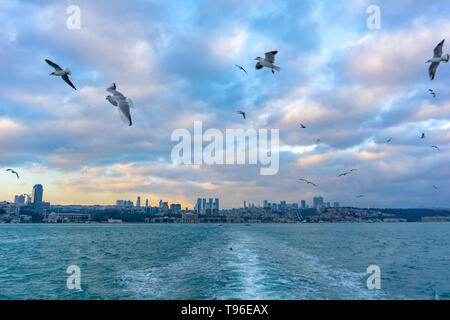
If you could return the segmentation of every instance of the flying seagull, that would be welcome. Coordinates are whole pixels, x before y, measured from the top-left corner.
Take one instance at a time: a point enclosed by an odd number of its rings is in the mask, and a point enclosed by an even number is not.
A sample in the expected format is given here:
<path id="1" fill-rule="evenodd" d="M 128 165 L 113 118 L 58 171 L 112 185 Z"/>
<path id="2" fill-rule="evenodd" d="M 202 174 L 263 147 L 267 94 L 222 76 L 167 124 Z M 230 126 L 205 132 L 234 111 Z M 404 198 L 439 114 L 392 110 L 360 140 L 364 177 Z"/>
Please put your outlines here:
<path id="1" fill-rule="evenodd" d="M 389 140 L 388 138 L 386 142 L 389 143 L 392 141 L 392 137 L 389 138 Z"/>
<path id="2" fill-rule="evenodd" d="M 438 146 L 434 145 L 430 147 L 437 149 L 439 152 L 440 150 L 440 148 Z"/>
<path id="3" fill-rule="evenodd" d="M 248 72 L 241 66 L 236 64 L 234 65 L 246 73 Z"/>
<path id="4" fill-rule="evenodd" d="M 421 139 L 424 139 L 425 137 L 425 133 L 422 133 L 421 135 Z"/>
<path id="5" fill-rule="evenodd" d="M 15 170 L 11 169 L 6 169 L 6 171 L 10 171 L 11 173 L 16 175 L 18 180 L 19 178 L 20 180 L 19 175 Z"/>
<path id="6" fill-rule="evenodd" d="M 130 110 L 130 106 L 132 106 L 132 101 L 124 96 L 123 94 L 116 90 L 116 85 L 114 82 L 111 87 L 109 87 L 106 91 L 110 92 L 113 96 L 109 95 L 106 98 L 109 102 L 116 106 L 117 105 L 118 106 L 119 114 L 122 120 L 130 126 L 132 126 L 132 123 Z"/>
<path id="7" fill-rule="evenodd" d="M 317 139 L 316 142 L 321 142 L 321 140 L 319 139 Z"/>
<path id="8" fill-rule="evenodd" d="M 434 189 L 438 190 L 438 187 L 435 185 L 433 185 Z"/>
<path id="9" fill-rule="evenodd" d="M 365 196 L 363 195 L 358 195 L 357 198 L 361 198 Z"/>
<path id="10" fill-rule="evenodd" d="M 74 89 L 76 90 L 75 86 L 72 83 L 69 79 L 68 75 L 72 74 L 70 73 L 72 72 L 68 69 L 67 68 L 63 70 L 60 66 L 47 59 L 45 59 L 46 62 L 56 70 L 49 75 L 60 76 L 61 76 L 64 81 L 68 84 Z"/>
<path id="11" fill-rule="evenodd" d="M 302 178 L 303 179 L 299 179 L 299 181 L 303 181 L 307 183 L 308 184 L 310 184 L 316 187 L 318 186 L 314 183 Z"/>
<path id="12" fill-rule="evenodd" d="M 242 115 L 245 120 L 246 118 L 246 112 L 242 111 L 237 111 L 237 114 L 241 114 Z"/>
<path id="13" fill-rule="evenodd" d="M 254 59 L 258 61 L 255 67 L 258 70 L 264 67 L 266 67 L 272 69 L 272 73 L 274 73 L 274 69 L 278 71 L 281 69 L 279 67 L 274 65 L 275 57 L 275 56 L 277 53 L 277 51 L 272 51 L 270 52 L 266 52 L 265 54 L 265 58 L 258 57 Z"/>
<path id="14" fill-rule="evenodd" d="M 431 63 L 430 67 L 429 68 L 429 75 L 431 80 L 434 80 L 437 69 L 441 61 L 448 62 L 449 60 L 449 54 L 442 56 L 443 50 L 443 46 L 445 39 L 444 39 L 436 46 L 434 50 L 434 54 L 433 58 L 428 60 L 426 63 Z"/>
<path id="15" fill-rule="evenodd" d="M 300 125 L 301 128 L 306 128 L 306 126 L 304 126 L 301 122 Z"/>
<path id="16" fill-rule="evenodd" d="M 430 95 L 434 96 L 432 97 L 435 98 L 436 97 L 436 93 L 431 89 L 428 89 L 430 93 Z"/>

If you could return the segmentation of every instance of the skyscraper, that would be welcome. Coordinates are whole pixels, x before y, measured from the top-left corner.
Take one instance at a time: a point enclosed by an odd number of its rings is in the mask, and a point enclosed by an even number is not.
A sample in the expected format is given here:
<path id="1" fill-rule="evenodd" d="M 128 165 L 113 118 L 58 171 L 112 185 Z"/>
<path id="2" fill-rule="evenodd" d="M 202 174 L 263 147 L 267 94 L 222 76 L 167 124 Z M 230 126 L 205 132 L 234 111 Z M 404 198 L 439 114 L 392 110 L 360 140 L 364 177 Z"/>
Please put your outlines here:
<path id="1" fill-rule="evenodd" d="M 313 205 L 316 209 L 319 205 L 322 206 L 323 206 L 324 202 L 323 201 L 323 197 L 321 196 L 317 196 L 319 197 L 314 197 L 313 200 Z"/>
<path id="2" fill-rule="evenodd" d="M 198 198 L 195 206 L 195 211 L 198 212 L 196 213 L 200 215 L 202 212 L 202 199 L 200 198 Z"/>
<path id="3" fill-rule="evenodd" d="M 245 199 L 244 201 L 244 209 L 246 209 L 247 208 Z"/>
<path id="4" fill-rule="evenodd" d="M 264 200 L 263 202 L 263 206 L 264 208 L 268 208 L 268 200 Z"/>
<path id="5" fill-rule="evenodd" d="M 140 207 L 141 205 L 141 198 L 139 195 L 137 198 L 136 207 Z"/>
<path id="6" fill-rule="evenodd" d="M 208 208 L 211 209 L 213 209 L 213 198 L 209 198 Z"/>
<path id="7" fill-rule="evenodd" d="M 42 204 L 43 196 L 43 186 L 40 184 L 35 184 L 32 191 L 32 203 L 35 208 L 40 208 Z"/>
<path id="8" fill-rule="evenodd" d="M 214 207 L 213 209 L 218 210 L 219 210 L 219 198 L 215 198 Z"/>
<path id="9" fill-rule="evenodd" d="M 301 200 L 301 209 L 305 209 L 306 207 L 306 201 L 305 200 Z"/>
<path id="10" fill-rule="evenodd" d="M 206 214 L 206 198 L 203 198 L 202 201 L 202 208 L 201 210 L 202 214 Z"/>
<path id="11" fill-rule="evenodd" d="M 145 207 L 148 208 L 149 202 L 148 198 L 147 200 L 146 198 Z"/>

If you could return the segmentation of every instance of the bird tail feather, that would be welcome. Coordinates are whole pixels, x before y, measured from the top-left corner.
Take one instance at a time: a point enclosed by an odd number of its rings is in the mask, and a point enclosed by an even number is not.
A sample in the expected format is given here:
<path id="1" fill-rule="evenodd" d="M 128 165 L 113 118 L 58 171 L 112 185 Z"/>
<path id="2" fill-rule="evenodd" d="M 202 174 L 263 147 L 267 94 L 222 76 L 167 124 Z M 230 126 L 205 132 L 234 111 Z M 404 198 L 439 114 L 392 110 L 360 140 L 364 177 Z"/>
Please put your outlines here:
<path id="1" fill-rule="evenodd" d="M 447 54 L 443 59 L 443 61 L 448 62 L 450 58 L 449 54 Z"/>

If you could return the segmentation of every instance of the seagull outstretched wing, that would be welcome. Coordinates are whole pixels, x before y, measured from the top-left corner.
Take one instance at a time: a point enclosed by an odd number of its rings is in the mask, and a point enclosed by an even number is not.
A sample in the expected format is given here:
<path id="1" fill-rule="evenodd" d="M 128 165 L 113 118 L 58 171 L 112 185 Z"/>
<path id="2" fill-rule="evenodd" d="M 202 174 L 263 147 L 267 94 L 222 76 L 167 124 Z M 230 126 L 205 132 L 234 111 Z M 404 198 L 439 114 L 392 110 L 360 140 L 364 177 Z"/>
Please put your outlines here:
<path id="1" fill-rule="evenodd" d="M 123 121 L 130 126 L 132 126 L 132 123 L 130 109 L 128 102 L 125 100 L 117 100 L 119 101 L 119 105 L 118 107 L 120 116 Z"/>
<path id="2" fill-rule="evenodd" d="M 15 170 L 11 169 L 6 169 L 6 171 L 9 171 L 17 176 L 17 179 L 21 179 L 19 177 L 19 175 Z"/>
<path id="3" fill-rule="evenodd" d="M 45 59 L 46 62 L 56 70 L 62 70 L 62 68 L 58 65 L 47 59 Z"/>
<path id="4" fill-rule="evenodd" d="M 433 62 L 430 64 L 429 71 L 429 76 L 431 80 L 434 80 L 437 69 L 440 63 L 441 62 Z"/>
<path id="5" fill-rule="evenodd" d="M 275 55 L 277 54 L 277 51 L 273 51 L 269 52 L 266 52 L 265 55 L 265 60 L 271 63 L 274 63 L 275 59 Z"/>
<path id="6" fill-rule="evenodd" d="M 64 75 L 63 74 L 62 79 L 74 89 L 76 90 L 76 89 L 75 87 L 69 79 L 68 75 Z"/>
<path id="7" fill-rule="evenodd" d="M 443 46 L 445 39 L 441 41 L 434 49 L 434 57 L 437 58 L 442 56 L 443 50 Z"/>

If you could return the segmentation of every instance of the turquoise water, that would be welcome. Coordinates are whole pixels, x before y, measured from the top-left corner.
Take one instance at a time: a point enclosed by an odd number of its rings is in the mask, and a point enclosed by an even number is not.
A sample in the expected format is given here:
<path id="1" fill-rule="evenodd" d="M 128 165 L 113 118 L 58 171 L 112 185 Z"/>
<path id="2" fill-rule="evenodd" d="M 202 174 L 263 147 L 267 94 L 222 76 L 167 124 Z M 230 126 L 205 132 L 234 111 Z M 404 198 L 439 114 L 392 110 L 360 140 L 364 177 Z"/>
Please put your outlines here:
<path id="1" fill-rule="evenodd" d="M 200 224 L 192 225 L 147 224 L 47 225 L 43 224 L 15 225 L 0 225 L 0 299 L 436 299 L 450 299 L 450 223 L 375 223 L 370 224 L 253 224 L 249 226 L 238 224 L 225 224 L 221 226 Z M 381 290 L 368 290 L 366 268 L 373 263 L 381 268 Z M 66 282 L 68 275 L 66 270 L 72 264 L 81 268 L 81 291 L 67 289 Z"/>

